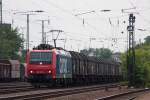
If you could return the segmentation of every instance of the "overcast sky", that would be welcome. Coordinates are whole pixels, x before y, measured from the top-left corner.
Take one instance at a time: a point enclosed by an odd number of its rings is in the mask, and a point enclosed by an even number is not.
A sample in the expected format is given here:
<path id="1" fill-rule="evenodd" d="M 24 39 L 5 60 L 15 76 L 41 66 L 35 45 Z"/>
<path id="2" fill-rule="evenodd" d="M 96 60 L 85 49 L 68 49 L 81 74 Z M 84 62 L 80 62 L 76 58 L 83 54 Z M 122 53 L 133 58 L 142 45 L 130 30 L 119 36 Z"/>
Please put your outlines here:
<path id="1" fill-rule="evenodd" d="M 136 18 L 135 27 L 135 37 L 136 43 L 139 43 L 139 40 L 143 41 L 146 36 L 150 35 L 150 0 L 3 0 L 3 21 L 7 23 L 12 23 L 14 27 L 18 27 L 23 34 L 26 39 L 26 16 L 15 12 L 22 12 L 38 10 L 43 10 L 43 13 L 39 13 L 35 15 L 30 15 L 30 48 L 37 45 L 41 42 L 42 37 L 41 30 L 42 32 L 41 26 L 41 22 L 37 20 L 50 20 L 50 23 L 45 22 L 45 33 L 52 29 L 61 30 L 65 31 L 59 35 L 58 39 L 62 39 L 57 41 L 57 46 L 65 47 L 68 50 L 73 50 L 77 51 L 86 48 L 86 49 L 90 47 L 95 48 L 100 48 L 102 47 L 109 48 L 115 52 L 118 51 L 122 51 L 126 50 L 126 44 L 127 32 L 126 28 L 128 24 L 129 13 L 126 12 L 135 12 L 134 14 Z M 49 43 L 53 45 L 52 38 L 52 33 L 47 33 L 47 39 Z M 104 9 L 112 11 L 106 12 L 102 12 Z M 121 13 L 122 9 L 126 9 L 124 13 Z M 143 29 L 147 31 L 140 31 L 137 29 Z M 54 33 L 54 39 L 55 37 L 57 33 Z M 91 12 L 90 14 L 85 12 Z M 90 41 L 90 38 L 94 38 Z M 87 14 L 82 14 L 82 13 L 86 13 Z"/>

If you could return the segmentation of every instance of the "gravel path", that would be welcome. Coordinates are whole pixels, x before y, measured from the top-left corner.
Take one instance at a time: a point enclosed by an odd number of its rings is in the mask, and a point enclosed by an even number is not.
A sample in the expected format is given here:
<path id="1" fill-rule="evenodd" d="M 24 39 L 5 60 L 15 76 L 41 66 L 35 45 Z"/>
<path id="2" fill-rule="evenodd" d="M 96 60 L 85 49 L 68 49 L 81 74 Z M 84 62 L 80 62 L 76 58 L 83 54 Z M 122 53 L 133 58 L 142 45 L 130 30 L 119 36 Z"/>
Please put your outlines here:
<path id="1" fill-rule="evenodd" d="M 134 100 L 150 100 L 150 91 L 148 92 L 147 92 L 141 95 L 137 98 Z"/>

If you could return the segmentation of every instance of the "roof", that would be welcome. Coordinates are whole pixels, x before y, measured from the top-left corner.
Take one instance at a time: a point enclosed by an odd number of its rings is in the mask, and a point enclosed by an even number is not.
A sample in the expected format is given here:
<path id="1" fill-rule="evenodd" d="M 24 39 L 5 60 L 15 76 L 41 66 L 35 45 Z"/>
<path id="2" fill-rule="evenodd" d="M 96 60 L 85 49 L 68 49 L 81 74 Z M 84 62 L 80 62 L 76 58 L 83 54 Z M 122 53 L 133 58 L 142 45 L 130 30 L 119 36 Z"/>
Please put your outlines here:
<path id="1" fill-rule="evenodd" d="M 62 55 L 66 56 L 71 57 L 71 54 L 67 51 L 63 50 L 59 50 L 55 49 L 57 50 L 53 50 L 57 53 L 55 54 Z"/>
<path id="2" fill-rule="evenodd" d="M 0 59 L 0 65 L 11 65 L 8 59 Z"/>
<path id="3" fill-rule="evenodd" d="M 19 65 L 21 63 L 17 60 L 9 60 L 10 64 L 13 65 Z"/>
<path id="4" fill-rule="evenodd" d="M 19 65 L 21 63 L 17 60 L 14 60 L 4 59 L 0 59 L 0 65 Z"/>

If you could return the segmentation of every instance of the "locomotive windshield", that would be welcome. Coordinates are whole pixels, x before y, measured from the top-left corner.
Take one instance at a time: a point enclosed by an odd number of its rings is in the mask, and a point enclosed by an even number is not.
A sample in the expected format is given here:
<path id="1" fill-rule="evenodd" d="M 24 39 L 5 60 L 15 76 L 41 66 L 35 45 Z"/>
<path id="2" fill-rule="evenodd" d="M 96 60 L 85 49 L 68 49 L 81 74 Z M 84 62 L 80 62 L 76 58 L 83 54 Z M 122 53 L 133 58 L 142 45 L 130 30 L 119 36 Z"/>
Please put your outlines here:
<path id="1" fill-rule="evenodd" d="M 31 52 L 30 55 L 30 64 L 51 64 L 52 62 L 52 53 L 50 52 Z"/>

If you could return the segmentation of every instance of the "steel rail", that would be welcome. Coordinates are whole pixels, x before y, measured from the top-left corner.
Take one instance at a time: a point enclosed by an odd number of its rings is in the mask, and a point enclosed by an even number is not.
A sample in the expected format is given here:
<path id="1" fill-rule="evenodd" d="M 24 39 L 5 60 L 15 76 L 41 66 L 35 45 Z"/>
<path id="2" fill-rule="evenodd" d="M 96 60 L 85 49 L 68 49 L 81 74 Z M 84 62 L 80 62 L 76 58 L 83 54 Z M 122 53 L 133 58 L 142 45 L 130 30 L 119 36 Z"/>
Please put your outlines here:
<path id="1" fill-rule="evenodd" d="M 28 87 L 33 87 L 30 85 L 17 85 L 19 86 L 15 85 L 17 86 L 6 86 L 0 87 L 0 89 L 10 89 L 11 87 L 11 89 L 15 88 L 19 88 Z"/>
<path id="2" fill-rule="evenodd" d="M 109 88 L 113 88 L 118 87 L 118 84 L 114 85 L 116 84 L 113 84 L 109 85 L 111 84 L 107 85 L 98 86 L 92 87 L 94 86 L 90 87 L 77 88 L 73 89 L 61 90 L 50 92 L 34 94 L 25 95 L 7 96 L 9 97 L 0 98 L 0 100 L 15 100 L 19 99 L 23 100 L 21 99 L 26 100 L 42 100 L 47 98 L 51 98 L 63 96 L 74 94 L 76 94 L 85 92 L 89 91 L 87 92 L 91 91 L 102 90 L 107 88 L 105 87 Z"/>
<path id="3" fill-rule="evenodd" d="M 33 87 L 29 86 L 28 87 L 24 87 L 10 88 L 4 89 L 0 89 L 0 95 L 3 94 L 8 94 L 12 93 L 16 92 L 14 93 L 25 91 L 30 91 L 35 90 Z"/>
<path id="4" fill-rule="evenodd" d="M 104 97 L 96 99 L 97 100 L 109 100 L 117 98 L 131 94 L 143 92 L 150 91 L 150 89 L 140 89 L 138 90 L 130 91 L 122 93 L 117 94 Z M 134 97 L 129 98 L 129 100 L 133 100 L 137 97 L 134 96 Z"/>

